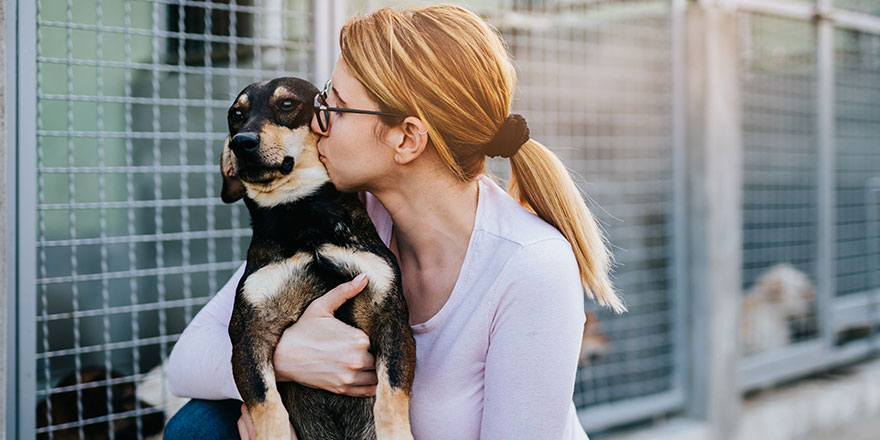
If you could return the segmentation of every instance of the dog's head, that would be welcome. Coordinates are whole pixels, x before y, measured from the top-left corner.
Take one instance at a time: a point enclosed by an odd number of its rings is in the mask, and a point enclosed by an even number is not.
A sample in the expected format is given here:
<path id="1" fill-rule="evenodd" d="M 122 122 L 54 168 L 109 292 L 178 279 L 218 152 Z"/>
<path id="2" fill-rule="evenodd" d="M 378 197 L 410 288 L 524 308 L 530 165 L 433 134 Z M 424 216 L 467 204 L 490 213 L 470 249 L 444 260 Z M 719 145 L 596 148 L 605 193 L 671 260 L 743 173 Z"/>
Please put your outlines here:
<path id="1" fill-rule="evenodd" d="M 790 318 L 807 316 L 811 313 L 816 293 L 816 289 L 808 275 L 789 264 L 783 263 L 775 265 L 759 276 L 748 295 L 763 297 L 768 303 L 778 308 L 783 315 Z"/>
<path id="2" fill-rule="evenodd" d="M 250 85 L 240 92 L 228 112 L 229 135 L 224 144 L 221 159 L 221 172 L 223 176 L 222 200 L 227 203 L 235 202 L 246 195 L 259 206 L 270 207 L 295 200 L 311 193 L 330 179 L 319 159 L 316 146 L 318 136 L 311 131 L 309 126 L 314 112 L 313 100 L 318 91 L 311 83 L 297 78 L 283 77 Z"/>

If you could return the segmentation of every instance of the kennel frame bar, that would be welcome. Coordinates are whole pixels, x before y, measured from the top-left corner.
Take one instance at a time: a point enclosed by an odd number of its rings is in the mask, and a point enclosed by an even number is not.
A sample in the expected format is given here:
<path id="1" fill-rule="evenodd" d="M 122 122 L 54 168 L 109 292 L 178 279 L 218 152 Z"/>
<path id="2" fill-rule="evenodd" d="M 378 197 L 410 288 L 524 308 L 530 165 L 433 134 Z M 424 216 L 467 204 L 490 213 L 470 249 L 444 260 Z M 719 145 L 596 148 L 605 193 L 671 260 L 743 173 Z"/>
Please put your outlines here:
<path id="1" fill-rule="evenodd" d="M 820 336 L 824 346 L 830 350 L 834 344 L 834 326 L 832 305 L 836 290 L 836 220 L 836 188 L 835 95 L 835 71 L 834 24 L 823 16 L 833 7 L 833 0 L 816 0 L 816 70 L 818 87 L 816 101 L 817 108 L 818 178 L 818 210 L 817 279 L 818 296 L 817 301 Z"/>
<path id="2" fill-rule="evenodd" d="M 7 194 L 14 193 L 6 213 L 15 225 L 10 225 L 15 238 L 14 249 L 7 249 L 8 264 L 7 268 L 9 292 L 8 313 L 8 375 L 6 433 L 8 438 L 34 438 L 36 422 L 36 374 L 36 322 L 33 318 L 36 307 L 36 265 L 25 263 L 36 261 L 36 150 L 36 100 L 31 98 L 36 96 L 36 25 L 36 3 L 25 0 L 6 0 L 7 71 L 7 169 Z"/>

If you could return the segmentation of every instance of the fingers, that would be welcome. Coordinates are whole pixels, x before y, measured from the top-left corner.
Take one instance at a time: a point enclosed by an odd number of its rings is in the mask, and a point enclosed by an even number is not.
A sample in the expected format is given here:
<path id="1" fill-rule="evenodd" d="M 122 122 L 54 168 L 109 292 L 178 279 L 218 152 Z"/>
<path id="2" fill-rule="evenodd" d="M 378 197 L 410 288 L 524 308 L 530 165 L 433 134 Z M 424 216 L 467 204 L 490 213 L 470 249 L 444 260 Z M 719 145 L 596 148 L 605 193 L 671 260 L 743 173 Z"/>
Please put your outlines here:
<path id="1" fill-rule="evenodd" d="M 367 283 L 366 274 L 360 274 L 351 281 L 340 285 L 329 291 L 321 297 L 315 300 L 309 307 L 309 310 L 314 306 L 326 314 L 332 315 L 341 305 L 361 292 Z"/>
<path id="2" fill-rule="evenodd" d="M 254 440 L 254 437 L 250 436 L 245 425 L 244 418 L 240 417 L 237 423 L 237 426 L 240 437 L 241 440 Z"/>
<path id="3" fill-rule="evenodd" d="M 366 370 L 347 374 L 341 379 L 343 383 L 328 390 L 334 393 L 358 397 L 375 395 L 376 388 L 378 383 L 376 371 L 372 370 Z"/>
<path id="4" fill-rule="evenodd" d="M 368 370 L 362 371 L 356 373 L 353 378 L 350 384 L 351 387 L 374 386 L 378 383 L 376 371 L 374 370 Z"/>
<path id="5" fill-rule="evenodd" d="M 351 387 L 341 394 L 343 394 L 354 397 L 368 397 L 375 396 L 376 394 L 377 385 L 369 385 L 365 386 L 361 386 Z"/>
<path id="6" fill-rule="evenodd" d="M 239 434 L 242 440 L 255 440 L 256 436 L 254 425 L 249 413 L 245 404 L 243 403 L 241 407 L 241 411 L 242 415 L 239 419 L 237 423 Z"/>

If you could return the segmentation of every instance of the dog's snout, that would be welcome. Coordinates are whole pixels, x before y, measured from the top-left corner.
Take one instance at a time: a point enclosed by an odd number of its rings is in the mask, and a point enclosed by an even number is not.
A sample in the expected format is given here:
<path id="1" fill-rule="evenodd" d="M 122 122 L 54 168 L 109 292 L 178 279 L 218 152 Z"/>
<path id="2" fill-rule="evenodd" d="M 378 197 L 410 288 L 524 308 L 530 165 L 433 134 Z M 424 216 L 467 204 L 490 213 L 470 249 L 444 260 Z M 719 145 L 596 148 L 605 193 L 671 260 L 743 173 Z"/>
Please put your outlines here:
<path id="1" fill-rule="evenodd" d="M 255 133 L 239 133 L 234 136 L 230 142 L 230 147 L 236 156 L 240 156 L 255 152 L 259 147 L 259 136 Z"/>

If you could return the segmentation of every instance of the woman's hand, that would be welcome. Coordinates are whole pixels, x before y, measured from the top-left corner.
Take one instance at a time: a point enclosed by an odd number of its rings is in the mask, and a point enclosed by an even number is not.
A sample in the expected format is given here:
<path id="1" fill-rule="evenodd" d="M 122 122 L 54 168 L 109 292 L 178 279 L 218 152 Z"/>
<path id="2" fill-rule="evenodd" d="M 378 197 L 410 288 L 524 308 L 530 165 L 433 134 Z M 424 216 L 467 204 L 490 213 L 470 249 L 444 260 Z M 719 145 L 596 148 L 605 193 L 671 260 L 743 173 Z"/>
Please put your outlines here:
<path id="1" fill-rule="evenodd" d="M 245 404 L 243 403 L 241 407 L 241 412 L 242 414 L 237 423 L 237 425 L 241 440 L 256 440 L 256 434 L 253 421 Z M 292 425 L 290 427 L 290 440 L 298 440 Z"/>
<path id="2" fill-rule="evenodd" d="M 319 388 L 335 393 L 359 397 L 375 395 L 377 382 L 373 356 L 369 353 L 370 341 L 365 333 L 336 319 L 333 314 L 342 304 L 359 293 L 367 284 L 366 275 L 360 274 L 352 281 L 339 285 L 311 303 L 296 323 L 285 330 L 274 353 L 276 381 L 293 381 L 310 387 Z"/>

